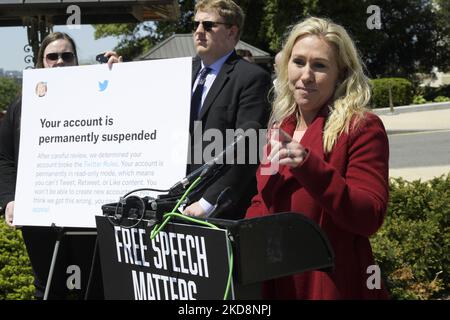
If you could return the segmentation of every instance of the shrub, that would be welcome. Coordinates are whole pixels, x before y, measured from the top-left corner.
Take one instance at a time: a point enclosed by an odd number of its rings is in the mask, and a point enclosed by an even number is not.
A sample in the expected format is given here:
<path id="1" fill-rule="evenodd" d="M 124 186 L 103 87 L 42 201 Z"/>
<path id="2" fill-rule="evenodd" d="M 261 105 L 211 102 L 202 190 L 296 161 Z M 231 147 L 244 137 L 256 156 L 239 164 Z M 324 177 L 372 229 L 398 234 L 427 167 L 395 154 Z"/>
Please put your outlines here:
<path id="1" fill-rule="evenodd" d="M 448 97 L 443 96 L 439 96 L 433 99 L 435 100 L 432 101 L 437 102 L 449 102 L 450 100 L 450 98 Z"/>
<path id="2" fill-rule="evenodd" d="M 33 274 L 22 236 L 20 231 L 12 229 L 6 225 L 2 216 L 0 216 L 1 221 L 0 224 L 0 300 L 11 299 L 18 300 L 33 299 L 34 295 Z"/>
<path id="3" fill-rule="evenodd" d="M 413 99 L 413 85 L 409 80 L 401 78 L 384 78 L 382 79 L 375 79 L 371 81 L 373 87 L 371 104 L 373 108 L 384 108 L 389 107 L 389 87 L 391 87 L 393 104 L 395 106 L 410 105 Z"/>
<path id="4" fill-rule="evenodd" d="M 20 86 L 15 80 L 7 78 L 1 77 L 0 78 L 0 113 L 15 99 L 20 92 Z"/>
<path id="5" fill-rule="evenodd" d="M 450 97 L 450 85 L 445 85 L 436 88 L 434 87 L 423 87 L 422 89 L 424 98 L 429 101 L 434 101 L 435 98 L 439 96 Z"/>
<path id="6" fill-rule="evenodd" d="M 394 299 L 425 299 L 448 298 L 450 293 L 450 173 L 446 177 L 436 178 L 427 182 L 416 181 L 408 182 L 400 178 L 390 180 L 390 200 L 385 223 L 381 229 L 371 240 L 376 260 L 387 277 L 387 284 Z"/>
<path id="7" fill-rule="evenodd" d="M 415 95 L 413 99 L 413 104 L 424 104 L 428 102 L 422 95 Z"/>

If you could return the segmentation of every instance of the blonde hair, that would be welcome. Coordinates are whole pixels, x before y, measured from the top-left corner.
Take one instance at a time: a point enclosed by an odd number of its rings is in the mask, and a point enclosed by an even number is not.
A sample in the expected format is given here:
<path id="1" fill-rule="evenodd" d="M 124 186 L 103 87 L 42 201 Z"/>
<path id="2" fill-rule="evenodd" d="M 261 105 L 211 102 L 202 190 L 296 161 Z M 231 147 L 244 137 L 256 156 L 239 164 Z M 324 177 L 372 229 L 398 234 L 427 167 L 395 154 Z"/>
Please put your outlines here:
<path id="1" fill-rule="evenodd" d="M 331 111 L 326 122 L 323 134 L 323 147 L 325 153 L 330 153 L 341 133 L 348 132 L 352 118 L 354 126 L 362 119 L 370 100 L 371 94 L 370 84 L 363 70 L 363 64 L 354 43 L 344 28 L 326 19 L 314 17 L 310 17 L 294 26 L 289 35 L 282 51 L 282 56 L 278 71 L 278 76 L 275 86 L 275 98 L 272 112 L 269 122 L 269 128 L 296 113 L 298 121 L 300 116 L 293 94 L 289 88 L 288 73 L 288 66 L 293 48 L 299 38 L 310 35 L 315 35 L 334 45 L 337 55 L 337 62 L 339 73 L 337 86 L 330 104 Z"/>

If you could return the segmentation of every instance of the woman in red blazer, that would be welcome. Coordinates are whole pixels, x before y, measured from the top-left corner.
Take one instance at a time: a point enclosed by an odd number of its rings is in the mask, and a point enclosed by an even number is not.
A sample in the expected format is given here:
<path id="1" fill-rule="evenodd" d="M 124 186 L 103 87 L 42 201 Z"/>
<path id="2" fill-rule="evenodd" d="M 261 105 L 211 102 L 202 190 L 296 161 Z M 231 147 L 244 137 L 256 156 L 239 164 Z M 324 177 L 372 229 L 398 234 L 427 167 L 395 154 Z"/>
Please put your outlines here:
<path id="1" fill-rule="evenodd" d="M 370 88 L 368 80 L 364 74 L 361 60 L 351 39 L 344 28 L 328 20 L 317 18 L 308 18 L 293 28 L 282 51 L 282 59 L 275 88 L 275 99 L 269 125 L 272 129 L 268 137 L 267 152 L 268 156 L 257 171 L 258 193 L 253 199 L 251 207 L 247 210 L 246 219 L 288 211 L 302 213 L 317 223 L 325 232 L 335 253 L 335 267 L 333 272 L 312 271 L 267 281 L 263 287 L 263 297 L 271 299 L 381 299 L 389 297 L 383 284 L 374 287 L 369 279 L 373 273 L 374 260 L 368 238 L 381 227 L 386 211 L 388 199 L 388 167 L 389 149 L 387 136 L 381 120 L 366 109 L 370 99 Z"/>

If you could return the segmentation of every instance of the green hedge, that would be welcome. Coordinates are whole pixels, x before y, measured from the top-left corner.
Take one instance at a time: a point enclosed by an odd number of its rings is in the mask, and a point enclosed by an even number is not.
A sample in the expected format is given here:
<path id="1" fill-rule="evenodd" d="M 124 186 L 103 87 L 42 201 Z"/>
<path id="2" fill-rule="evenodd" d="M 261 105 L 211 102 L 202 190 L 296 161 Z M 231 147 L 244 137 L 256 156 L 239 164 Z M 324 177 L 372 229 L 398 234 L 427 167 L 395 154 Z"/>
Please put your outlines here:
<path id="1" fill-rule="evenodd" d="M 34 299 L 34 294 L 33 275 L 30 263 L 20 231 L 12 229 L 6 225 L 3 216 L 0 216 L 1 221 L 0 224 L 0 300 L 10 299 L 19 300 Z"/>
<path id="2" fill-rule="evenodd" d="M 391 87 L 393 104 L 395 106 L 402 106 L 411 104 L 413 100 L 413 85 L 409 80 L 401 78 L 384 78 L 380 79 L 375 79 L 371 80 L 372 86 L 372 93 L 371 108 L 385 108 L 389 107 L 389 87 Z"/>
<path id="3" fill-rule="evenodd" d="M 1 112 L 6 109 L 6 108 L 17 96 L 20 92 L 20 85 L 13 79 L 2 77 L 0 77 L 0 112 Z"/>
<path id="4" fill-rule="evenodd" d="M 390 180 L 390 199 L 388 211 L 383 227 L 371 240 L 376 260 L 387 277 L 387 283 L 393 299 L 433 299 L 450 297 L 450 173 L 446 177 L 436 178 L 427 182 L 416 181 L 408 182 L 400 178 Z"/>

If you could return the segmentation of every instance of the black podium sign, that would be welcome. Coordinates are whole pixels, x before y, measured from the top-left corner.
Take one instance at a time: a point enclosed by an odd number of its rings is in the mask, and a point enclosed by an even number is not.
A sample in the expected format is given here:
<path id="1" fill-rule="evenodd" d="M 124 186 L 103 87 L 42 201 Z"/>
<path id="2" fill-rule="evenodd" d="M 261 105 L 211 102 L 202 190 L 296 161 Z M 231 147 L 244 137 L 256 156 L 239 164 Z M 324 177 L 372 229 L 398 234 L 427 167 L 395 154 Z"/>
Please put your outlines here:
<path id="1" fill-rule="evenodd" d="M 101 264 L 105 295 L 105 299 L 136 300 L 190 300 L 223 299 L 228 279 L 229 267 L 229 256 L 226 231 L 207 228 L 200 226 L 170 223 L 151 240 L 150 236 L 152 228 L 148 226 L 147 221 L 143 221 L 133 228 L 122 227 L 113 225 L 107 217 L 97 216 L 96 220 Z"/>

